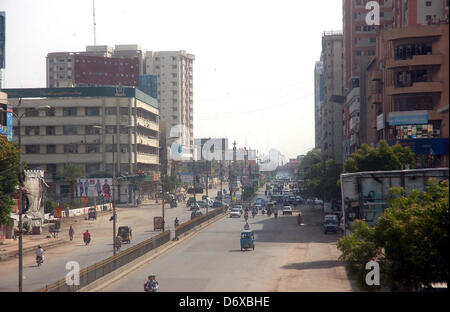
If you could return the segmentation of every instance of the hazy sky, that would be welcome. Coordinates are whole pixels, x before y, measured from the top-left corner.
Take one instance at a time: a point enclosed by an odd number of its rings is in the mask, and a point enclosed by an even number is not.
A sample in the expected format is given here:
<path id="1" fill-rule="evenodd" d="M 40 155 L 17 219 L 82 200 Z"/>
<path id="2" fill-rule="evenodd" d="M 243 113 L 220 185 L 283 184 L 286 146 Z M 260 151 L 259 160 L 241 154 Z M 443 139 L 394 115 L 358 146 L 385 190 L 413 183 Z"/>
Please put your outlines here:
<path id="1" fill-rule="evenodd" d="M 152 0 L 95 0 L 97 45 L 138 44 L 144 50 L 162 51 L 173 50 L 183 50 L 195 55 L 194 68 L 194 137 L 228 137 L 231 141 L 236 140 L 239 146 L 249 146 L 263 152 L 275 147 L 287 157 L 294 157 L 305 153 L 314 147 L 314 64 L 320 57 L 322 31 L 342 29 L 342 0 L 291 1 L 236 0 Z M 4 72 L 4 88 L 46 87 L 45 59 L 47 52 L 70 51 L 85 51 L 85 45 L 93 45 L 93 29 L 92 0 L 0 0 L 0 11 L 6 11 L 6 68 Z"/>

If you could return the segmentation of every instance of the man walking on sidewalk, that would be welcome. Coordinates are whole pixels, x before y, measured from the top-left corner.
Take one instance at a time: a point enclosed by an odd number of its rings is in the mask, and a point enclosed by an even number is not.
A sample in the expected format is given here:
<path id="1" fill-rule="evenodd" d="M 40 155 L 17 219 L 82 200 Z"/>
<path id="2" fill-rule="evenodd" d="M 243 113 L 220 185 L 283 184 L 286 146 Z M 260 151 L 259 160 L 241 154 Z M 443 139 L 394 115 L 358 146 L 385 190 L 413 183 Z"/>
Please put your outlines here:
<path id="1" fill-rule="evenodd" d="M 69 232 L 70 241 L 72 241 L 73 240 L 74 230 L 72 226 L 73 225 L 70 225 Z"/>

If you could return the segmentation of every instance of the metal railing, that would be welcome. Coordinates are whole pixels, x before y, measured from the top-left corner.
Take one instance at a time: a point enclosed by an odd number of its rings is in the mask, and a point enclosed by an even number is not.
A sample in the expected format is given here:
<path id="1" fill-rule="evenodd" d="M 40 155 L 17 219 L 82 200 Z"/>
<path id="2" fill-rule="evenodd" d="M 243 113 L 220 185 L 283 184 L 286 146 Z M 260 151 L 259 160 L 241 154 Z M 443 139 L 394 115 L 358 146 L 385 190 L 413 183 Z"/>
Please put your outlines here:
<path id="1" fill-rule="evenodd" d="M 74 292 L 101 278 L 119 268 L 129 263 L 152 250 L 170 241 L 170 229 L 151 238 L 125 250 L 117 254 L 85 268 L 79 271 L 79 285 L 67 285 L 65 278 L 51 284 L 47 285 L 35 292 Z"/>
<path id="2" fill-rule="evenodd" d="M 182 223 L 175 228 L 175 237 L 179 237 L 180 235 L 185 233 L 204 222 L 209 220 L 227 211 L 227 207 L 222 207 L 213 210 L 209 212 L 208 213 L 195 218 L 189 221 Z"/>

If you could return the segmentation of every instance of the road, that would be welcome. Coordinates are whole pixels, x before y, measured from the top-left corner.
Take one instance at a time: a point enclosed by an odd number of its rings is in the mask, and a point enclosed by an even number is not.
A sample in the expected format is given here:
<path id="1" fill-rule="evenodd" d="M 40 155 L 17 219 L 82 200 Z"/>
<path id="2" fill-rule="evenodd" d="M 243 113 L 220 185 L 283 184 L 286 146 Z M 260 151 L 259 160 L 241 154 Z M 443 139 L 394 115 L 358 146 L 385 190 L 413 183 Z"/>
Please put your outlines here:
<path id="1" fill-rule="evenodd" d="M 357 291 L 355 285 L 348 280 L 343 264 L 337 261 L 339 253 L 336 247 L 337 234 L 324 234 L 322 227 L 322 213 L 320 209 L 303 206 L 299 208 L 303 214 L 303 225 L 299 226 L 296 222 L 296 213 L 292 216 L 280 216 L 276 219 L 258 214 L 254 219 L 249 217 L 249 224 L 255 232 L 255 250 L 240 251 L 240 233 L 245 223 L 243 218 L 226 218 L 209 226 L 189 240 L 143 267 L 108 286 L 104 291 L 133 292 L 141 292 L 146 278 L 149 274 L 156 274 L 162 292 L 237 292 L 258 291 L 262 292 L 283 291 Z"/>
<path id="2" fill-rule="evenodd" d="M 24 277 L 23 286 L 23 291 L 33 291 L 65 277 L 66 271 L 65 266 L 68 261 L 77 261 L 82 268 L 102 260 L 112 255 L 112 223 L 109 219 L 111 214 L 107 214 L 90 221 L 82 220 L 74 224 L 75 232 L 74 241 L 46 250 L 44 263 L 41 267 L 36 266 L 34 254 L 24 255 L 23 260 L 23 273 Z M 153 230 L 153 216 L 162 216 L 162 205 L 142 205 L 138 207 L 117 209 L 117 227 L 123 225 L 132 227 L 133 237 L 130 244 L 122 244 L 122 250 L 135 245 L 162 232 Z M 18 259 L 0 262 L 0 292 L 18 291 Z M 176 208 L 170 208 L 170 205 L 165 204 L 165 211 L 166 229 L 174 230 L 174 220 L 177 216 L 181 223 L 190 220 L 191 211 L 182 203 Z M 82 239 L 82 234 L 87 228 L 93 237 L 90 246 L 84 246 Z M 209 190 L 210 197 L 217 194 L 217 189 Z M 201 199 L 201 194 L 197 194 L 196 198 Z M 204 207 L 201 212 L 206 213 Z M 65 232 L 60 235 L 67 235 Z"/>

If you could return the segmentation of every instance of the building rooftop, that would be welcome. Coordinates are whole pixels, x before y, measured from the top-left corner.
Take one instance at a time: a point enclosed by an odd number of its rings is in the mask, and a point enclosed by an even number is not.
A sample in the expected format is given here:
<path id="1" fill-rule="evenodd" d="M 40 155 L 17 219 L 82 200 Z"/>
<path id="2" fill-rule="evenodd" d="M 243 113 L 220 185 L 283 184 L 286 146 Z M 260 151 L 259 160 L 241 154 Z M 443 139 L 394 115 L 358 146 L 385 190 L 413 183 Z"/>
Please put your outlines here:
<path id="1" fill-rule="evenodd" d="M 8 94 L 8 99 L 17 98 L 39 98 L 78 97 L 121 97 L 136 98 L 141 101 L 158 109 L 159 108 L 158 101 L 145 93 L 136 88 L 126 87 L 76 87 L 74 88 L 30 88 L 8 89 L 3 89 L 2 91 Z"/>

